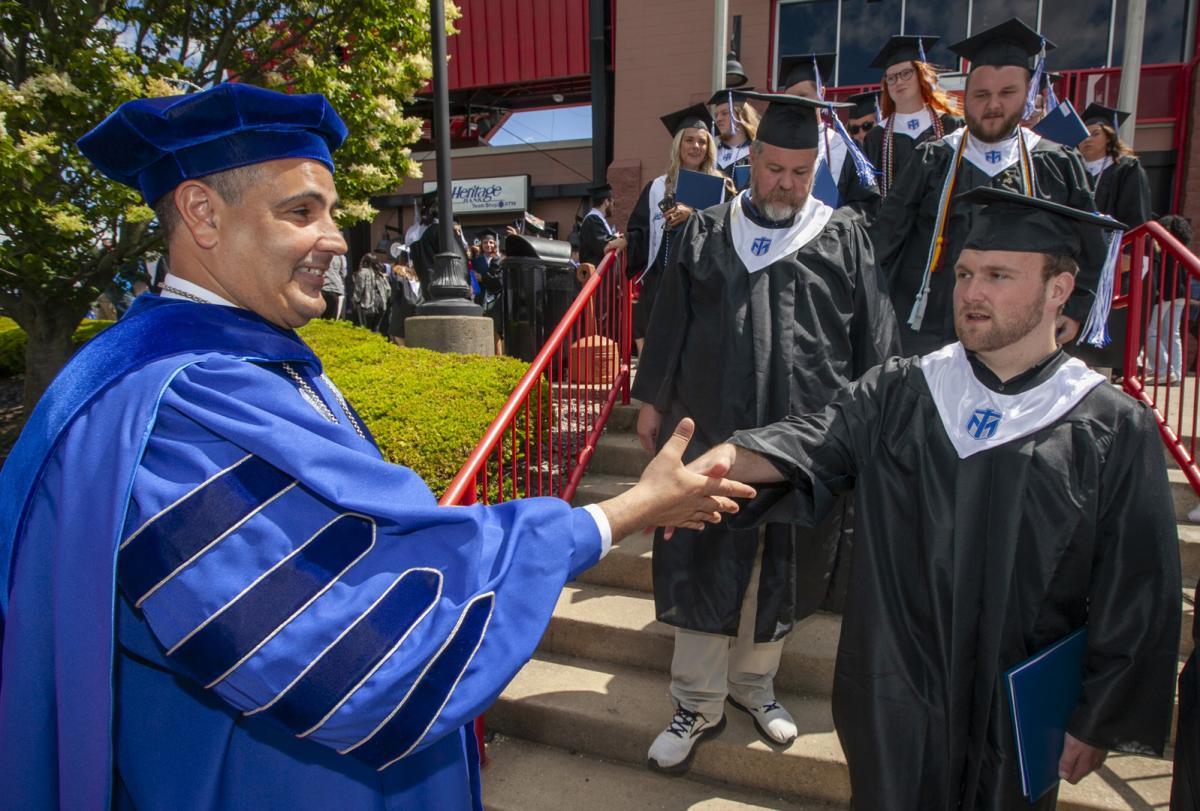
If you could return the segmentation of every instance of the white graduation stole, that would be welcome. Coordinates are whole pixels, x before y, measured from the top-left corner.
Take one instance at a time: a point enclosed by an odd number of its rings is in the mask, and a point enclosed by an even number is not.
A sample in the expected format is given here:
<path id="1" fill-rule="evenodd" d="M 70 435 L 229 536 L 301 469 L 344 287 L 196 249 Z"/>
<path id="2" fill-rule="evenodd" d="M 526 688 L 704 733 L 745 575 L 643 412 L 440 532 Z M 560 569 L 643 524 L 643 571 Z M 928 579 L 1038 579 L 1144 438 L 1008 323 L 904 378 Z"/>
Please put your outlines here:
<path id="1" fill-rule="evenodd" d="M 966 126 L 944 136 L 943 141 L 953 147 L 958 147 L 961 139 L 966 138 L 967 142 L 962 156 L 990 177 L 994 177 L 1019 161 L 1022 153 L 1022 144 L 1017 140 L 1017 132 L 998 143 L 985 143 L 974 137 L 970 137 Z M 1018 127 L 1026 152 L 1030 151 L 1042 140 L 1040 135 L 1024 127 Z"/>
<path id="2" fill-rule="evenodd" d="M 1029 435 L 1059 420 L 1095 387 L 1105 382 L 1105 378 L 1089 369 L 1079 360 L 1072 358 L 1063 363 L 1050 379 L 1021 393 L 1011 395 L 995 392 L 983 385 L 975 375 L 961 343 L 956 342 L 920 358 L 919 363 L 944 428 L 961 460 Z"/>
<path id="3" fill-rule="evenodd" d="M 892 131 L 896 134 L 904 135 L 914 140 L 932 125 L 932 118 L 928 107 L 922 107 L 918 112 L 907 114 L 893 113 Z"/>
<path id="4" fill-rule="evenodd" d="M 738 257 L 750 273 L 756 272 L 786 256 L 792 255 L 818 235 L 833 215 L 833 209 L 811 194 L 788 228 L 767 228 L 754 223 L 743 209 L 743 201 L 747 198 L 748 192 L 742 192 L 734 198 L 730 208 L 731 236 Z"/>
<path id="5" fill-rule="evenodd" d="M 639 281 L 653 266 L 663 239 L 665 224 L 665 216 L 659 206 L 666 194 L 666 175 L 661 175 L 652 181 L 648 195 L 649 211 L 649 224 L 647 264 L 639 273 L 634 282 Z"/>

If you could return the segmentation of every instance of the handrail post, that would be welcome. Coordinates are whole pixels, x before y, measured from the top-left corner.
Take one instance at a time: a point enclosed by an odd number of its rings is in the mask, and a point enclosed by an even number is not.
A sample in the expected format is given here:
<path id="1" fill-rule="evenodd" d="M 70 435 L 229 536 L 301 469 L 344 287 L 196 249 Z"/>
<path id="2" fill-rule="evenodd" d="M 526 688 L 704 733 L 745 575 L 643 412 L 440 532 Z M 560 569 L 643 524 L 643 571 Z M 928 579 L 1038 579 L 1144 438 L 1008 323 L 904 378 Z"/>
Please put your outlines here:
<path id="1" fill-rule="evenodd" d="M 1137 377 L 1137 363 L 1142 337 L 1141 321 L 1142 307 L 1142 286 L 1143 282 L 1142 269 L 1145 239 L 1141 231 L 1135 231 L 1131 239 L 1127 237 L 1132 246 L 1129 272 L 1130 278 L 1129 301 L 1127 312 L 1127 327 L 1125 344 L 1123 376 L 1126 390 L 1132 391 L 1132 383 Z"/>

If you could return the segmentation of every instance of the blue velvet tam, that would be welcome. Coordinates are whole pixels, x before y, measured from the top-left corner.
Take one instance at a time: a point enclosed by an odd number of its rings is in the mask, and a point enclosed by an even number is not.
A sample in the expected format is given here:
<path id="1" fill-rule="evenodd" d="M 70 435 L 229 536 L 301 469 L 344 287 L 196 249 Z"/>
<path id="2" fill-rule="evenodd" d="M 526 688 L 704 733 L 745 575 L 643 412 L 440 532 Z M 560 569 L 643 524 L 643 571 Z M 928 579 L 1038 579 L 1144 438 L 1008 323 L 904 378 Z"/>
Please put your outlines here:
<path id="1" fill-rule="evenodd" d="M 124 104 L 76 142 L 79 148 L 105 176 L 139 190 L 149 206 L 186 180 L 257 163 L 288 158 L 306 158 L 318 161 L 334 172 L 331 153 L 340 146 L 349 131 L 323 94 L 287 94 L 241 83 L 225 83 L 195 94 L 134 100 Z"/>

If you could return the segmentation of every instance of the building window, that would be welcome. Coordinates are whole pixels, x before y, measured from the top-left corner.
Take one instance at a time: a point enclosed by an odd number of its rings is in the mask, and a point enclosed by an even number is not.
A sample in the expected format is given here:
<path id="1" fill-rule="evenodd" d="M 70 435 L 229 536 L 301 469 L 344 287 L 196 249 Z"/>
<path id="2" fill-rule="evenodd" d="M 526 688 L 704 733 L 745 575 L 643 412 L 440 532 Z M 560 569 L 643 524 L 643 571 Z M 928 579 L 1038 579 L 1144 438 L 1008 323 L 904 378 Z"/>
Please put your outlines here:
<path id="1" fill-rule="evenodd" d="M 879 82 L 879 71 L 868 66 L 888 36 L 898 32 L 904 0 L 842 0 L 841 36 L 838 57 L 838 85 L 873 84 Z"/>
<path id="2" fill-rule="evenodd" d="M 957 58 L 948 50 L 947 46 L 966 37 L 969 4 L 965 2 L 953 2 L 942 5 L 934 2 L 915 0 L 910 0 L 906 4 L 903 30 L 905 34 L 936 36 L 940 37 L 939 42 L 927 52 L 927 58 L 934 64 L 944 67 L 957 68 Z"/>
<path id="3" fill-rule="evenodd" d="M 946 46 L 977 32 L 1017 15 L 1057 44 L 1048 61 L 1051 70 L 1074 70 L 1122 65 L 1126 4 L 1117 0 L 955 0 L 944 3 L 937 0 L 779 0 L 777 8 L 776 77 L 780 55 L 838 50 L 839 54 L 834 85 L 853 85 L 879 82 L 879 72 L 866 66 L 891 33 L 935 35 L 942 39 L 927 55 L 932 63 L 956 70 L 959 64 Z M 1187 20 L 1190 0 L 1148 0 L 1142 64 L 1180 63 L 1187 57 Z"/>
<path id="4" fill-rule="evenodd" d="M 1112 13 L 1112 0 L 1074 0 L 1070 3 L 1050 2 L 1044 3 L 1042 10 L 1042 34 L 1057 45 L 1047 58 L 1052 69 L 1075 69 L 1107 66 L 1109 62 L 1109 36 Z"/>
<path id="5" fill-rule="evenodd" d="M 778 10 L 779 18 L 775 69 L 774 73 L 777 85 L 782 85 L 783 79 L 779 74 L 779 58 L 788 55 L 828 52 L 838 50 L 838 16 L 840 0 L 800 0 L 799 2 L 781 3 Z M 838 84 L 836 78 L 832 82 Z"/>
<path id="6" fill-rule="evenodd" d="M 537 144 L 590 139 L 592 134 L 591 105 L 586 104 L 517 111 L 507 114 L 496 127 L 486 134 L 483 140 L 492 147 L 510 146 L 524 144 Z"/>
<path id="7" fill-rule="evenodd" d="M 1142 59 L 1142 65 L 1185 61 L 1186 38 L 1193 35 L 1185 25 L 1188 9 L 1187 0 L 1146 0 L 1146 13 Z M 1115 17 L 1112 66 L 1123 65 L 1124 37 L 1126 3 L 1118 2 Z"/>

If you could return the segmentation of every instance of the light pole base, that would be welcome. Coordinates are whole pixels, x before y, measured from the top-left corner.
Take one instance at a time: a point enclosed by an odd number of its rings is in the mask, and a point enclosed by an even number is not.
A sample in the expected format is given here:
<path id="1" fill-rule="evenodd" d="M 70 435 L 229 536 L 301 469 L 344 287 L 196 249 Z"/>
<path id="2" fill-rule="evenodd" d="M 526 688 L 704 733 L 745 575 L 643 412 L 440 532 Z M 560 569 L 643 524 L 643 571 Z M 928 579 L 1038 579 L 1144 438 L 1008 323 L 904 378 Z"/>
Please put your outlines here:
<path id="1" fill-rule="evenodd" d="M 494 324 L 492 318 L 469 315 L 427 315 L 423 314 L 405 319 L 405 346 L 428 349 L 440 352 L 491 356 L 495 355 Z M 459 300 L 476 308 L 469 301 Z"/>

